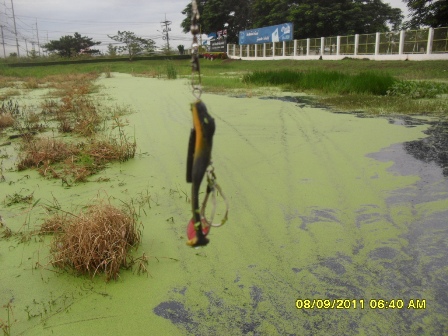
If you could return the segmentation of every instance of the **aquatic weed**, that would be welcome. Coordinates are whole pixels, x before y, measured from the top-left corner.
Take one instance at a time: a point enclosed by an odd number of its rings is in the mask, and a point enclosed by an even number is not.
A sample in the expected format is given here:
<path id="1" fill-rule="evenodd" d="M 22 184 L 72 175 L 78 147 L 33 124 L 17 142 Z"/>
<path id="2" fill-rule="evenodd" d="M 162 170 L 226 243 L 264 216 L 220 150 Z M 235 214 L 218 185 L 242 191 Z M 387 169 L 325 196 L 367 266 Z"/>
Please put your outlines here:
<path id="1" fill-rule="evenodd" d="M 166 66 L 166 70 L 167 78 L 170 79 L 176 79 L 177 77 L 177 70 L 174 65 L 170 62 L 168 62 Z"/>
<path id="2" fill-rule="evenodd" d="M 379 72 L 364 72 L 354 75 L 337 71 L 321 70 L 299 71 L 288 69 L 273 71 L 257 71 L 243 76 L 243 82 L 247 84 L 285 86 L 294 90 L 318 90 L 327 93 L 348 94 L 355 93 L 362 94 L 385 95 L 395 80 L 391 75 Z"/>
<path id="3" fill-rule="evenodd" d="M 412 81 L 404 80 L 395 82 L 387 92 L 388 95 L 393 96 L 403 96 L 408 97 L 413 99 L 430 98 L 434 98 L 438 95 L 448 93 L 448 85 L 444 83 L 431 82 L 427 81 Z"/>

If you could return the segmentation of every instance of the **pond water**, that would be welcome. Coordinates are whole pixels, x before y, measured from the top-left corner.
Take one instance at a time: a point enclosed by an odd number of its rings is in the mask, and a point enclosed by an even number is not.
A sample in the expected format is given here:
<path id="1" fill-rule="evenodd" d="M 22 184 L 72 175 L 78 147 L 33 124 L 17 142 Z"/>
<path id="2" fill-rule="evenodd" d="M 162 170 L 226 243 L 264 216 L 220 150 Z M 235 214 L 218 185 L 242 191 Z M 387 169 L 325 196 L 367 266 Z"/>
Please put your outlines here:
<path id="1" fill-rule="evenodd" d="M 153 201 L 140 215 L 144 226 L 142 243 L 135 255 L 144 252 L 151 257 L 148 265 L 149 277 L 122 270 L 119 280 L 105 283 L 103 278 L 77 277 L 48 265 L 50 237 L 38 238 L 22 243 L 13 238 L 0 240 L 0 304 L 12 303 L 11 331 L 13 335 L 105 335 L 115 334 L 276 335 L 388 335 L 440 335 L 448 333 L 448 226 L 448 180 L 439 161 L 415 154 L 431 126 L 422 122 L 391 121 L 386 118 L 360 118 L 355 115 L 334 113 L 303 100 L 243 98 L 204 94 L 202 98 L 216 122 L 213 159 L 218 180 L 230 202 L 229 220 L 223 227 L 211 229 L 208 247 L 194 249 L 186 246 L 185 230 L 191 215 L 184 193 L 188 194 L 190 186 L 185 181 L 187 143 L 192 122 L 189 105 L 193 100 L 187 81 L 138 78 L 123 74 L 114 74 L 113 78 L 99 80 L 102 87 L 96 98 L 106 103 L 131 105 L 136 113 L 127 116 L 138 145 L 136 158 L 124 163 L 111 165 L 98 175 L 106 182 L 89 182 L 65 189 L 59 180 L 46 180 L 33 171 L 17 172 L 4 169 L 5 182 L 0 183 L 0 202 L 15 192 L 30 193 L 44 205 L 56 200 L 67 209 L 88 203 L 98 195 L 127 201 L 149 192 Z M 29 214 L 27 206 L 0 203 L 0 214 L 5 222 L 14 232 L 25 226 L 38 226 L 46 215 L 39 205 Z M 6 322 L 8 310 L 4 307 L 0 312 L 0 319 Z M 12 146 L 1 149 L 12 153 Z"/>

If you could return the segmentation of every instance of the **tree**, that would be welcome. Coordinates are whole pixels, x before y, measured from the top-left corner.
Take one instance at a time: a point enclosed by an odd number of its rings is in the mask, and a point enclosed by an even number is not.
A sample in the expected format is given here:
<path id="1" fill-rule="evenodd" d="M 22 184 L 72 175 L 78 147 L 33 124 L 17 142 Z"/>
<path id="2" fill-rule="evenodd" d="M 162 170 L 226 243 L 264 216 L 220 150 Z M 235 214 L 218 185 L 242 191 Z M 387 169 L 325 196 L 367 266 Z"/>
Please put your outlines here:
<path id="1" fill-rule="evenodd" d="M 298 39 L 343 35 L 360 34 L 364 34 L 389 31 L 391 25 L 395 30 L 400 25 L 403 17 L 399 8 L 393 8 L 389 5 L 382 2 L 382 0 L 341 0 L 337 1 L 317 0 L 304 0 L 300 1 L 282 0 L 273 2 L 269 0 L 255 0 L 253 8 L 253 21 L 254 27 L 259 27 L 280 24 L 284 22 L 294 22 L 294 37 Z"/>
<path id="2" fill-rule="evenodd" d="M 294 22 L 294 38 L 301 38 L 344 35 L 359 33 L 368 33 L 381 32 L 390 30 L 389 26 L 396 28 L 400 25 L 403 17 L 399 8 L 393 8 L 379 0 L 341 0 L 337 1 L 319 0 L 249 0 L 245 1 L 233 0 L 203 0 L 198 2 L 198 7 L 201 14 L 200 22 L 203 33 L 217 32 L 227 25 L 228 37 L 228 42 L 237 42 L 239 31 L 290 22 Z M 191 3 L 182 12 L 186 17 L 181 25 L 184 32 L 189 32 L 191 23 Z"/>
<path id="3" fill-rule="evenodd" d="M 34 49 L 32 49 L 29 53 L 29 57 L 33 59 L 36 59 L 38 56 L 38 54 L 36 50 Z"/>
<path id="4" fill-rule="evenodd" d="M 85 36 L 81 36 L 79 33 L 75 32 L 74 36 L 67 35 L 62 37 L 58 40 L 52 40 L 48 43 L 42 46 L 48 51 L 51 52 L 56 52 L 59 56 L 64 57 L 70 57 L 78 55 L 82 52 L 82 53 L 93 54 L 99 53 L 99 50 L 95 49 L 90 49 L 92 46 L 101 44 L 101 42 L 96 42 L 92 41 L 92 39 Z"/>
<path id="5" fill-rule="evenodd" d="M 174 51 L 173 50 L 171 47 L 169 47 L 168 43 L 165 43 L 161 48 L 162 54 L 167 56 L 172 55 Z"/>
<path id="6" fill-rule="evenodd" d="M 180 55 L 183 55 L 185 51 L 185 49 L 184 45 L 178 45 L 177 48 L 179 52 Z"/>
<path id="7" fill-rule="evenodd" d="M 216 32 L 223 29 L 227 29 L 227 41 L 235 43 L 238 42 L 239 31 L 251 28 L 251 21 L 250 17 L 252 0 L 241 1 L 239 0 L 229 0 L 225 1 L 221 0 L 203 0 L 198 2 L 198 9 L 201 15 L 199 22 L 201 27 L 201 32 L 207 34 L 212 32 Z M 191 23 L 191 17 L 192 7 L 190 2 L 182 12 L 187 17 L 182 21 L 181 26 L 186 34 L 190 31 Z"/>
<path id="8" fill-rule="evenodd" d="M 117 51 L 123 52 L 127 52 L 129 55 L 129 60 L 132 60 L 134 56 L 138 53 L 145 51 L 149 53 L 153 53 L 155 49 L 155 42 L 151 39 L 146 39 L 136 36 L 135 33 L 127 31 L 122 32 L 118 31 L 117 35 L 112 36 L 108 35 L 108 37 L 115 41 L 119 42 L 124 44 L 124 46 L 119 46 Z"/>
<path id="9" fill-rule="evenodd" d="M 107 52 L 110 57 L 116 57 L 117 55 L 118 47 L 114 46 L 110 43 L 107 48 L 108 51 Z"/>
<path id="10" fill-rule="evenodd" d="M 444 27 L 448 26 L 448 0 L 402 0 L 406 4 L 410 12 L 410 20 L 405 23 L 405 27 L 410 28 L 417 29 L 422 26 L 439 27 Z"/>

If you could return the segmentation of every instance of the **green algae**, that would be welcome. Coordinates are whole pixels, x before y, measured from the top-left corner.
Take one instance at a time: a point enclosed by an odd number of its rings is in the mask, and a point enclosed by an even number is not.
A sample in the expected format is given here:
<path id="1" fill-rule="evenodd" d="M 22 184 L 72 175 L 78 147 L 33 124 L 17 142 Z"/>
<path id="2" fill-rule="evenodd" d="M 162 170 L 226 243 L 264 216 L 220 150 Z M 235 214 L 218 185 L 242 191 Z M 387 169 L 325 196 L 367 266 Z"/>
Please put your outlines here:
<path id="1" fill-rule="evenodd" d="M 119 281 L 106 284 L 99 278 L 91 280 L 62 273 L 48 265 L 49 237 L 35 237 L 22 244 L 15 237 L 0 240 L 0 303 L 7 303 L 12 297 L 15 321 L 10 329 L 17 334 L 186 334 L 206 335 L 251 334 L 269 335 L 278 334 L 316 335 L 439 334 L 448 328 L 446 303 L 439 299 L 447 269 L 443 247 L 447 231 L 440 224 L 443 213 L 448 207 L 446 193 L 438 191 L 435 199 L 420 194 L 422 177 L 416 173 L 405 175 L 392 170 L 396 163 L 392 159 L 380 160 L 370 155 L 390 146 L 423 137 L 424 125 L 411 128 L 391 124 L 385 119 L 364 119 L 351 115 L 334 114 L 319 108 L 299 107 L 290 102 L 203 94 L 202 98 L 217 123 L 212 160 L 220 183 L 230 201 L 231 209 L 228 223 L 210 232 L 211 243 L 206 248 L 194 249 L 186 247 L 185 228 L 192 213 L 183 193 L 189 193 L 189 186 L 185 181 L 185 162 L 191 118 L 189 107 L 192 98 L 187 80 L 167 81 L 114 74 L 113 78 L 101 79 L 100 100 L 106 93 L 112 102 L 132 106 L 136 113 L 127 116 L 134 130 L 138 148 L 135 159 L 114 165 L 99 174 L 106 182 L 81 184 L 72 188 L 63 188 L 60 181 L 44 180 L 35 172 L 4 172 L 6 183 L 0 183 L 0 202 L 8 195 L 25 189 L 43 204 L 53 202 L 53 196 L 67 210 L 87 203 L 98 194 L 128 202 L 146 193 L 151 195 L 151 206 L 141 213 L 144 227 L 142 242 L 138 252 L 152 256 L 148 266 L 150 277 L 140 276 L 124 270 Z M 45 215 L 43 211 L 19 205 L 6 208 L 1 204 L 0 215 L 13 231 L 37 225 Z M 297 299 L 335 299 L 364 300 L 365 308 L 337 309 L 296 309 Z M 371 309 L 368 300 L 403 299 L 406 303 L 412 298 L 426 299 L 426 309 Z M 430 228 L 422 235 L 416 234 L 425 222 Z M 0 319 L 5 320 L 5 312 L 1 311 Z M 439 239 L 430 236 L 439 232 Z"/>

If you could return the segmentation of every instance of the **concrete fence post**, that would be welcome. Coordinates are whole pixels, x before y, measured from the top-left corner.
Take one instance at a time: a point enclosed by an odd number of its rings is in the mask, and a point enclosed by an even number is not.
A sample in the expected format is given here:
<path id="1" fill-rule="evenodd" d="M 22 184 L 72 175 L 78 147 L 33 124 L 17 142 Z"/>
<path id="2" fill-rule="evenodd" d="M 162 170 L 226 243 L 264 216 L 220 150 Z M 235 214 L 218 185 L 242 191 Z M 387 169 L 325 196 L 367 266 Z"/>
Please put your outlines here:
<path id="1" fill-rule="evenodd" d="M 428 34 L 428 38 L 426 54 L 428 55 L 432 54 L 433 43 L 434 35 L 434 28 L 429 28 Z"/>
<path id="2" fill-rule="evenodd" d="M 323 56 L 324 54 L 325 42 L 325 38 L 323 37 L 321 37 L 320 55 Z"/>
<path id="3" fill-rule="evenodd" d="M 298 43 L 297 42 L 299 41 L 295 40 L 294 39 L 294 44 L 293 49 L 294 47 L 293 55 L 294 57 L 297 56 L 297 45 Z"/>
<path id="4" fill-rule="evenodd" d="M 263 57 L 266 57 L 266 43 L 263 43 Z"/>
<path id="5" fill-rule="evenodd" d="M 355 43 L 354 52 L 354 56 L 357 56 L 358 55 L 359 41 L 359 34 L 355 34 Z"/>
<path id="6" fill-rule="evenodd" d="M 399 55 L 403 55 L 404 50 L 405 36 L 405 31 L 403 30 L 401 30 L 400 33 L 399 51 Z"/>
<path id="7" fill-rule="evenodd" d="M 258 47 L 257 49 L 258 45 L 256 43 L 254 48 L 255 50 L 255 55 L 253 56 L 257 57 L 257 53 Z"/>
<path id="8" fill-rule="evenodd" d="M 310 54 L 310 38 L 307 38 L 307 48 L 306 55 L 309 56 Z"/>
<path id="9" fill-rule="evenodd" d="M 243 47 L 245 46 L 241 45 L 240 46 L 239 50 L 240 54 L 240 58 L 242 58 L 243 51 Z"/>
<path id="10" fill-rule="evenodd" d="M 340 48 L 341 36 L 337 36 L 337 42 L 336 51 L 336 55 L 339 56 L 340 54 Z"/>
<path id="11" fill-rule="evenodd" d="M 247 46 L 246 53 L 246 57 L 249 57 L 250 53 L 249 54 L 250 47 L 249 43 Z"/>
<path id="12" fill-rule="evenodd" d="M 283 51 L 282 49 L 283 53 L 282 52 L 283 56 L 282 54 L 283 58 L 286 54 L 286 41 L 283 41 Z"/>
<path id="13" fill-rule="evenodd" d="M 275 54 L 275 42 L 272 42 L 272 55 L 274 58 Z"/>
<path id="14" fill-rule="evenodd" d="M 375 56 L 379 55 L 380 38 L 380 33 L 378 32 L 376 33 L 375 48 L 375 53 L 374 51 Z"/>

